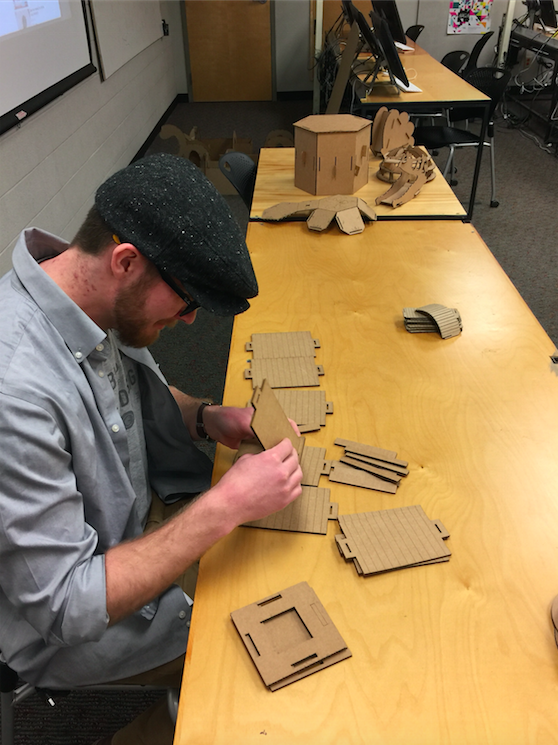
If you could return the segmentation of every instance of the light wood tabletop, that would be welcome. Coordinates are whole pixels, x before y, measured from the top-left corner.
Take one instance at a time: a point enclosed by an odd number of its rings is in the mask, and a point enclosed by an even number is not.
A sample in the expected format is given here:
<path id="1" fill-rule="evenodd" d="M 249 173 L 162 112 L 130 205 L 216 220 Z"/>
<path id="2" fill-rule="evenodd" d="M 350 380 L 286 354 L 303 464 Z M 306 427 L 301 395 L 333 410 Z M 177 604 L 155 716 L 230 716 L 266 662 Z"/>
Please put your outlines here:
<path id="1" fill-rule="evenodd" d="M 549 617 L 550 602 L 558 592 L 558 379 L 549 366 L 554 346 L 471 225 L 456 221 L 408 222 L 372 223 L 359 236 L 341 236 L 335 228 L 318 235 L 297 224 L 250 223 L 247 238 L 261 290 L 249 311 L 235 319 L 223 402 L 244 406 L 253 392 L 243 373 L 252 355 L 244 349 L 253 332 L 308 331 L 322 343 L 315 356 L 325 373 L 319 385 L 335 408 L 320 432 L 307 435 L 307 444 L 325 447 L 331 460 L 342 455 L 333 439 L 343 437 L 393 450 L 409 464 L 410 472 L 394 495 L 331 483 L 322 475 L 319 486 L 328 486 L 341 514 L 420 504 L 430 519 L 440 519 L 449 532 L 450 562 L 361 577 L 339 553 L 334 538 L 340 527 L 332 520 L 326 536 L 239 527 L 201 559 L 174 745 L 332 744 L 439 745 L 519 745 L 558 742 L 558 654 Z M 267 691 L 230 618 L 230 612 L 302 581 L 309 582 L 353 654 L 351 658 L 274 692 Z M 403 328 L 402 309 L 436 302 L 461 311 L 463 334 L 444 341 L 436 334 L 410 334 Z M 217 480 L 231 464 L 233 453 L 219 445 L 213 479 Z"/>
<path id="2" fill-rule="evenodd" d="M 390 189 L 390 185 L 376 177 L 381 158 L 371 157 L 369 164 L 369 176 L 368 183 L 353 195 L 361 198 L 375 210 L 379 219 L 407 219 L 411 217 L 438 216 L 454 219 L 464 219 L 466 211 L 438 169 L 436 169 L 436 178 L 424 185 L 419 194 L 407 203 L 396 208 L 383 204 L 375 205 L 375 199 Z M 294 167 L 295 153 L 294 148 L 261 148 L 259 157 L 257 174 L 250 215 L 252 220 L 261 218 L 264 210 L 281 202 L 298 202 L 321 198 L 294 187 Z"/>
<path id="3" fill-rule="evenodd" d="M 419 104 L 446 104 L 450 102 L 455 104 L 488 102 L 489 98 L 420 48 L 417 48 L 416 52 L 399 55 L 409 81 L 422 90 L 418 92 L 395 92 L 392 88 L 380 85 L 376 86 L 365 98 L 361 99 L 363 104 L 389 105 L 395 108 L 399 104 L 407 110 L 408 105 Z"/>

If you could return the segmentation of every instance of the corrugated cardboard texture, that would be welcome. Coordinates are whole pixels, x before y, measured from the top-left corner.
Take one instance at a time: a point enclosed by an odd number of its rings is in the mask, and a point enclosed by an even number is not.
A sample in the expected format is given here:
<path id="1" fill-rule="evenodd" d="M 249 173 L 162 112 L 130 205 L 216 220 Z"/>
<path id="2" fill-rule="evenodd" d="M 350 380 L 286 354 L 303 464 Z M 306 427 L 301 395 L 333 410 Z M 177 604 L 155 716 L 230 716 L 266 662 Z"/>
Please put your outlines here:
<path id="1" fill-rule="evenodd" d="M 333 402 L 326 402 L 326 391 L 320 390 L 277 389 L 275 394 L 282 408 L 287 416 L 296 422 L 299 427 L 306 424 L 315 425 L 326 426 L 326 415 L 333 413 Z"/>
<path id="2" fill-rule="evenodd" d="M 327 531 L 328 520 L 336 519 L 338 515 L 338 504 L 330 502 L 330 489 L 303 485 L 302 495 L 282 510 L 262 519 L 245 523 L 244 526 L 268 529 L 319 534 L 326 535 Z"/>
<path id="3" fill-rule="evenodd" d="M 372 474 L 337 461 L 333 461 L 331 465 L 331 470 L 329 474 L 329 481 L 341 483 L 393 494 L 397 492 L 397 484 L 387 481 Z"/>
<path id="4" fill-rule="evenodd" d="M 261 358 L 265 358 L 270 359 L 274 358 L 309 357 L 314 357 L 316 353 L 315 350 L 320 347 L 319 340 L 313 338 L 309 331 L 301 331 L 297 332 L 261 333 L 252 334 L 251 341 L 246 344 L 246 351 L 252 351 L 254 359 Z"/>
<path id="5" fill-rule="evenodd" d="M 272 691 L 352 656 L 345 643 L 314 591 L 305 581 L 231 613 L 231 618 L 244 644 L 264 682 Z"/>
<path id="6" fill-rule="evenodd" d="M 363 455 L 377 460 L 390 462 L 403 467 L 407 467 L 408 463 L 397 459 L 397 454 L 396 452 L 357 442 L 341 438 L 335 438 L 335 444 L 345 448 L 347 452 Z"/>
<path id="7" fill-rule="evenodd" d="M 429 332 L 438 332 L 443 339 L 451 338 L 460 334 L 462 330 L 462 322 L 461 317 L 457 309 L 448 308 L 440 304 L 430 304 L 416 309 L 412 308 L 403 308 L 404 323 L 406 330 L 412 333 Z"/>
<path id="8" fill-rule="evenodd" d="M 297 435 L 290 423 L 267 380 L 263 380 L 262 387 L 254 390 L 251 403 L 255 410 L 251 422 L 251 427 L 259 441 L 265 449 L 272 448 L 287 437 L 295 448 L 300 459 L 304 448 L 304 438 Z"/>
<path id="9" fill-rule="evenodd" d="M 300 457 L 300 462 L 303 473 L 303 478 L 302 483 L 309 486 L 317 486 L 321 475 L 325 473 L 329 473 L 330 468 L 330 464 L 325 461 L 325 457 L 326 449 L 321 447 L 310 447 L 306 446 Z"/>
<path id="10" fill-rule="evenodd" d="M 251 364 L 251 369 L 245 371 L 245 377 L 252 380 L 253 388 L 260 386 L 265 378 L 273 388 L 285 388 L 311 386 L 319 386 L 319 376 L 324 374 L 322 366 L 315 365 L 312 357 L 294 357 L 292 358 L 262 359 L 252 359 Z"/>
<path id="11" fill-rule="evenodd" d="M 348 560 L 353 560 L 358 572 L 365 575 L 384 572 L 396 569 L 433 563 L 449 560 L 451 554 L 444 541 L 449 535 L 440 523 L 429 519 L 420 505 L 349 515 L 341 515 L 337 518 L 343 534 L 336 536 L 336 541 L 341 554 Z"/>

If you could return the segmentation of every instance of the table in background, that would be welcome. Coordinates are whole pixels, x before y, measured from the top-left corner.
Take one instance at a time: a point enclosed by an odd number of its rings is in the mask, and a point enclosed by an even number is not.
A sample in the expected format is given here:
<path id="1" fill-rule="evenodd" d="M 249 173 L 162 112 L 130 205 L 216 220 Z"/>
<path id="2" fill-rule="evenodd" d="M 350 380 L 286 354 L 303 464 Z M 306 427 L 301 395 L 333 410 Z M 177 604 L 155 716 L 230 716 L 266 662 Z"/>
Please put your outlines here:
<path id="1" fill-rule="evenodd" d="M 414 114 L 426 113 L 432 111 L 466 108 L 478 108 L 482 122 L 480 134 L 482 139 L 486 133 L 489 98 L 436 60 L 416 44 L 416 53 L 400 55 L 409 80 L 420 88 L 421 92 L 394 92 L 393 86 L 376 85 L 372 91 L 358 102 L 355 112 L 372 119 L 378 110 L 383 106 Z M 478 149 L 472 181 L 467 217 L 468 221 L 472 218 L 474 203 L 480 170 L 483 147 Z"/>
<path id="2" fill-rule="evenodd" d="M 372 158 L 369 162 L 369 182 L 353 195 L 361 198 L 376 211 L 379 220 L 424 219 L 465 219 L 466 212 L 447 182 L 436 167 L 436 178 L 424 185 L 417 196 L 405 204 L 397 208 L 382 204 L 376 205 L 374 200 L 389 189 L 391 185 L 377 178 L 376 173 L 382 158 Z M 261 148 L 259 157 L 257 174 L 250 215 L 251 219 L 260 219 L 265 209 L 281 202 L 298 202 L 321 198 L 294 187 L 294 169 L 295 153 L 294 148 Z"/>
<path id="3" fill-rule="evenodd" d="M 308 330 L 322 343 L 315 360 L 326 370 L 320 385 L 335 408 L 321 432 L 307 435 L 307 444 L 326 447 L 329 460 L 342 455 L 333 439 L 341 436 L 395 450 L 411 470 L 394 496 L 322 481 L 342 514 L 420 504 L 430 518 L 439 518 L 449 531 L 450 562 L 363 577 L 339 555 L 334 539 L 339 527 L 330 521 L 327 537 L 240 527 L 213 547 L 201 560 L 174 745 L 224 745 L 378 743 L 389 745 L 518 745 L 558 742 L 558 656 L 549 616 L 550 601 L 558 591 L 558 380 L 549 367 L 553 345 L 470 223 L 409 221 L 371 223 L 360 236 L 342 236 L 335 228 L 318 235 L 300 224 L 249 223 L 247 239 L 261 291 L 249 311 L 235 318 L 224 398 L 226 404 L 245 406 L 253 390 L 242 374 L 251 355 L 244 348 L 252 333 Z M 265 687 L 230 618 L 230 612 L 301 581 L 311 584 L 354 655 L 349 659 L 272 693 Z M 435 302 L 460 309 L 464 333 L 447 341 L 434 334 L 410 334 L 403 329 L 402 308 Z M 233 452 L 219 445 L 214 470 L 215 482 L 232 463 Z"/>

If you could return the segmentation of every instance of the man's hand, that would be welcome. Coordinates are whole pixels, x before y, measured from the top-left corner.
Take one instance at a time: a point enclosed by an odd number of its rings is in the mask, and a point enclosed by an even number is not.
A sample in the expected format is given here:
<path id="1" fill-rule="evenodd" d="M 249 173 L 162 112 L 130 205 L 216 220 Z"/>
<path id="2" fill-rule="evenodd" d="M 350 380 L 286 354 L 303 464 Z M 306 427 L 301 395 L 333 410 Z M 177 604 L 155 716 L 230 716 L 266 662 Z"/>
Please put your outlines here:
<path id="1" fill-rule="evenodd" d="M 219 442 L 232 449 L 238 449 L 242 440 L 251 439 L 255 437 L 250 425 L 254 410 L 250 407 L 242 408 L 218 406 L 207 406 L 203 412 L 203 418 L 205 430 L 210 437 Z"/>
<path id="2" fill-rule="evenodd" d="M 224 475 L 218 483 L 207 495 L 223 501 L 223 514 L 229 514 L 234 521 L 234 527 L 243 523 L 265 517 L 284 508 L 302 494 L 302 472 L 296 451 L 289 440 L 285 438 L 276 446 L 256 455 L 246 455 L 241 457 Z"/>

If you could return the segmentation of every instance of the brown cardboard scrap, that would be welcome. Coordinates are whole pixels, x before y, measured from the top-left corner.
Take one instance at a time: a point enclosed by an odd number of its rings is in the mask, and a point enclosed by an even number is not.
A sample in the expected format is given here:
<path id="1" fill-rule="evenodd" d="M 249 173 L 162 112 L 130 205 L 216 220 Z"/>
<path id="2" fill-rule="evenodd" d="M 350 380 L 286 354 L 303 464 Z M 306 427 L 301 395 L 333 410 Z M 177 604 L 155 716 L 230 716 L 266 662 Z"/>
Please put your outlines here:
<path id="1" fill-rule="evenodd" d="M 346 456 L 351 458 L 376 467 L 389 470 L 401 476 L 406 476 L 410 473 L 408 467 L 397 465 L 397 463 L 376 459 L 357 453 L 353 453 L 346 449 Z"/>
<path id="2" fill-rule="evenodd" d="M 339 445 L 352 453 L 356 453 L 374 458 L 383 461 L 396 462 L 397 452 L 384 449 L 358 442 L 341 438 L 336 438 L 334 442 L 335 445 Z M 403 465 L 403 460 L 398 463 Z"/>
<path id="3" fill-rule="evenodd" d="M 267 379 L 272 388 L 287 388 L 311 386 L 319 386 L 319 376 L 324 374 L 323 366 L 315 364 L 311 357 L 294 357 L 293 358 L 261 359 L 252 359 L 251 364 L 251 369 L 245 370 L 244 375 L 246 379 L 251 379 L 254 387 L 261 386 L 263 380 Z"/>
<path id="4" fill-rule="evenodd" d="M 330 502 L 330 489 L 304 485 L 302 489 L 302 494 L 285 508 L 265 518 L 242 524 L 246 527 L 251 527 L 267 529 L 327 535 L 327 526 L 329 520 L 337 519 L 338 513 L 338 504 Z"/>
<path id="5" fill-rule="evenodd" d="M 365 471 L 349 466 L 339 461 L 333 461 L 331 465 L 331 470 L 329 474 L 329 480 L 335 482 L 374 490 L 394 494 L 397 490 L 397 484 L 385 480 Z"/>
<path id="6" fill-rule="evenodd" d="M 300 463 L 303 473 L 302 485 L 317 486 L 321 475 L 324 474 L 326 449 L 321 447 L 316 447 L 306 446 L 300 456 Z"/>
<path id="7" fill-rule="evenodd" d="M 338 225 L 341 231 L 349 235 L 357 234 L 363 232 L 365 226 L 358 207 L 357 206 L 347 209 L 338 211 L 335 216 Z"/>
<path id="8" fill-rule="evenodd" d="M 300 331 L 298 332 L 254 333 L 251 337 L 251 342 L 246 343 L 245 348 L 253 353 L 254 358 L 279 358 L 292 357 L 315 356 L 315 349 L 320 347 L 320 343 L 318 339 L 314 339 L 309 331 Z"/>
<path id="9" fill-rule="evenodd" d="M 300 460 L 304 447 L 304 438 L 297 435 L 290 423 L 267 380 L 263 380 L 261 388 L 257 387 L 254 391 L 251 402 L 254 409 L 251 423 L 251 427 L 259 441 L 266 450 L 273 447 L 286 438 L 290 440 L 297 452 Z"/>
<path id="10" fill-rule="evenodd" d="M 333 413 L 333 402 L 326 402 L 326 391 L 320 390 L 276 389 L 275 394 L 287 416 L 295 421 L 299 427 L 309 424 L 313 427 L 315 422 L 325 427 L 326 421 L 326 415 Z"/>
<path id="11" fill-rule="evenodd" d="M 244 644 L 264 682 L 272 691 L 351 656 L 345 643 L 314 591 L 305 581 L 231 613 L 231 618 Z"/>
<path id="12" fill-rule="evenodd" d="M 338 520 L 343 534 L 335 537 L 341 555 L 348 560 L 353 560 L 358 572 L 365 575 L 384 572 L 401 568 L 424 565 L 448 560 L 451 553 L 443 541 L 450 535 L 439 521 L 433 521 L 428 518 L 420 505 L 349 515 L 339 515 Z"/>
<path id="13" fill-rule="evenodd" d="M 403 312 L 405 329 L 412 333 L 438 332 L 443 339 L 450 338 L 459 335 L 462 330 L 462 322 L 461 317 L 457 309 L 448 308 L 440 304 L 430 304 L 419 308 L 404 308 Z"/>
<path id="14" fill-rule="evenodd" d="M 388 109 L 382 106 L 378 111 L 374 119 L 372 134 L 372 150 L 374 154 L 386 156 L 391 151 L 397 148 L 409 145 L 413 147 L 414 143 L 413 133 L 414 131 L 414 126 L 406 112 L 400 112 L 395 109 Z"/>

